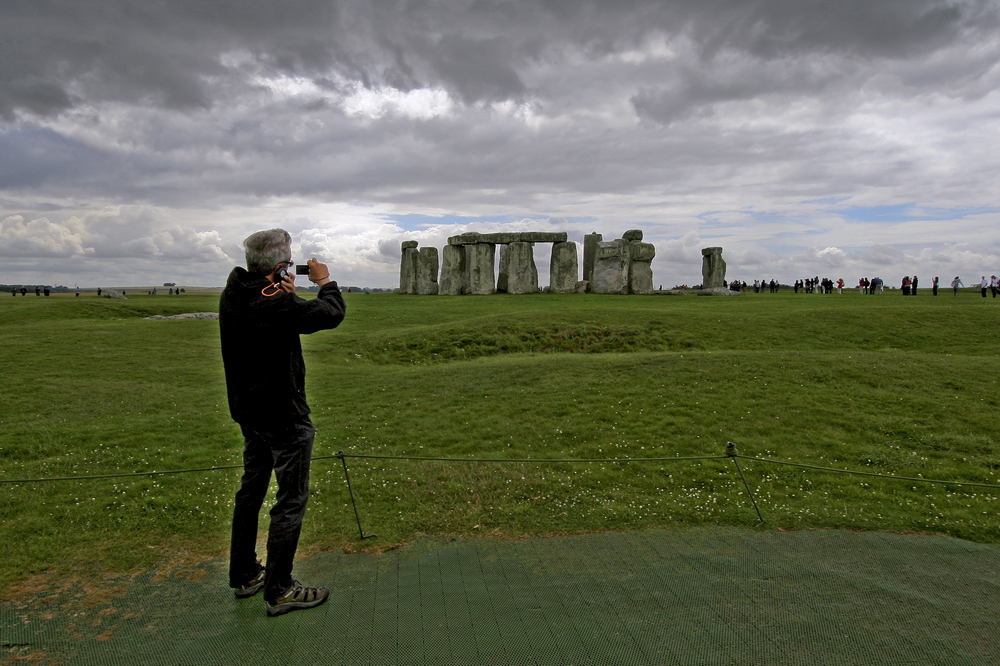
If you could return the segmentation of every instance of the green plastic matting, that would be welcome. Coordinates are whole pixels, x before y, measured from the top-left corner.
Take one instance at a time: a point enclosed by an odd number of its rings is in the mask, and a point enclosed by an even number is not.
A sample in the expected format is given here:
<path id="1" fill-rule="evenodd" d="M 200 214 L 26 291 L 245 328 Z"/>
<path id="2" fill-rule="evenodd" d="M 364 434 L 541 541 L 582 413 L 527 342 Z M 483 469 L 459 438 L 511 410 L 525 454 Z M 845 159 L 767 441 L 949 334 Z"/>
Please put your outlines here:
<path id="1" fill-rule="evenodd" d="M 332 599 L 322 607 L 266 618 L 262 596 L 237 601 L 226 586 L 225 561 L 214 561 L 194 569 L 130 577 L 102 591 L 67 589 L 0 605 L 0 663 L 133 665 L 482 664 L 729 664 L 878 664 L 1000 664 L 1000 547 L 937 536 L 834 531 L 778 532 L 731 528 L 708 528 L 622 534 L 610 533 L 515 541 L 423 539 L 411 546 L 378 556 L 323 553 L 296 563 L 296 575 L 307 584 L 330 586 Z"/>

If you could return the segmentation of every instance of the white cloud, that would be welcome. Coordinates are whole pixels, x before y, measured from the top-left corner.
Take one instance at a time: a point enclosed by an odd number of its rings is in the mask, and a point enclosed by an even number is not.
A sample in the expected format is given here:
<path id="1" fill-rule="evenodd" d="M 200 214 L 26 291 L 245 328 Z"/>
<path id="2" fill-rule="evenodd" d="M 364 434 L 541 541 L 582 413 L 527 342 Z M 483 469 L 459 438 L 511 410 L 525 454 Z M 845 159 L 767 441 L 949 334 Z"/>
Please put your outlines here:
<path id="1" fill-rule="evenodd" d="M 351 116 L 358 116 L 376 119 L 394 113 L 404 117 L 425 120 L 449 114 L 454 105 L 447 91 L 442 89 L 423 89 L 404 91 L 391 88 L 365 89 L 359 86 L 352 94 L 344 99 L 341 103 L 346 113 Z"/>
<path id="2" fill-rule="evenodd" d="M 826 268 L 834 269 L 844 267 L 847 263 L 847 256 L 841 249 L 834 247 L 828 247 L 816 252 L 815 256 L 818 263 Z"/>
<path id="3" fill-rule="evenodd" d="M 35 259 L 54 258 L 62 258 L 92 253 L 91 249 L 84 246 L 81 233 L 67 226 L 54 223 L 43 217 L 25 222 L 21 215 L 11 215 L 0 221 L 0 256 Z"/>

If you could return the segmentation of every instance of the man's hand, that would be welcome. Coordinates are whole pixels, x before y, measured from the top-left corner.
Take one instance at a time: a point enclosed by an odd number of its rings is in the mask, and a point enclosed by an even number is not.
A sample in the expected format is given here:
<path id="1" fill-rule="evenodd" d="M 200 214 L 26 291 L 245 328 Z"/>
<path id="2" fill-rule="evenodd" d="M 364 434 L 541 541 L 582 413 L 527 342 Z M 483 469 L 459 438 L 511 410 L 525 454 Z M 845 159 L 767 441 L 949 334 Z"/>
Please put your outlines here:
<path id="1" fill-rule="evenodd" d="M 318 286 L 324 285 L 330 281 L 329 277 L 330 273 L 328 268 L 325 264 L 318 262 L 315 258 L 311 258 L 306 262 L 309 267 L 309 273 L 308 278 Z"/>
<path id="2" fill-rule="evenodd" d="M 294 283 L 295 274 L 288 272 L 290 273 L 286 273 L 280 285 L 279 285 L 282 290 L 288 293 L 296 293 L 296 287 Z"/>

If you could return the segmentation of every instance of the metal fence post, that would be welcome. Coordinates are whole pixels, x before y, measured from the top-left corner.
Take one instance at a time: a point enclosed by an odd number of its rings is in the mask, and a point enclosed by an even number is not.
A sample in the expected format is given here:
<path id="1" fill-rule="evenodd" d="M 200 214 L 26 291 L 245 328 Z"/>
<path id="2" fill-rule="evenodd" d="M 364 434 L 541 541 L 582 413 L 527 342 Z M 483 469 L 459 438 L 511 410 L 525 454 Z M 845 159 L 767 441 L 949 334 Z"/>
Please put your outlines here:
<path id="1" fill-rule="evenodd" d="M 372 534 L 365 535 L 360 519 L 359 514 L 349 476 L 345 453 L 341 450 L 334 456 L 342 460 L 343 466 L 352 504 L 359 530 L 360 536 L 362 540 L 369 538 L 375 537 L 378 535 Z"/>
<path id="2" fill-rule="evenodd" d="M 731 441 L 727 442 L 725 451 L 727 456 L 731 457 L 739 473 L 759 519 L 757 526 L 763 525 L 765 521 L 762 516 L 745 476 L 738 462 L 738 455 L 735 444 Z"/>

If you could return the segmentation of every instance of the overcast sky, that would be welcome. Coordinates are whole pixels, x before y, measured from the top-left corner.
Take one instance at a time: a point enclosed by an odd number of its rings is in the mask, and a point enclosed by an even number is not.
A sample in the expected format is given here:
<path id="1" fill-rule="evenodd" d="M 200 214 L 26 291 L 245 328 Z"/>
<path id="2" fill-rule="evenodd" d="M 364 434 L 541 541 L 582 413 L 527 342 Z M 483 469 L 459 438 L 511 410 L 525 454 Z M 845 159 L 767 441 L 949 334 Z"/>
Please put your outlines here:
<path id="1" fill-rule="evenodd" d="M 221 285 L 232 266 L 243 262 L 240 241 L 254 231 L 281 225 L 295 236 L 294 258 L 320 257 L 342 284 L 397 287 L 401 240 L 441 247 L 448 236 L 468 230 L 566 231 L 577 242 L 594 230 L 610 240 L 635 227 L 655 246 L 654 285 L 701 282 L 701 247 L 723 246 L 730 279 L 842 277 L 849 283 L 877 274 L 896 286 L 903 275 L 975 278 L 1000 272 L 1000 6 L 993 0 L 284 0 L 275 3 L 246 0 L 4 0 L 0 5 L 0 282 L 101 286 L 158 284 Z M 547 283 L 548 245 L 534 248 L 542 284 Z"/>

